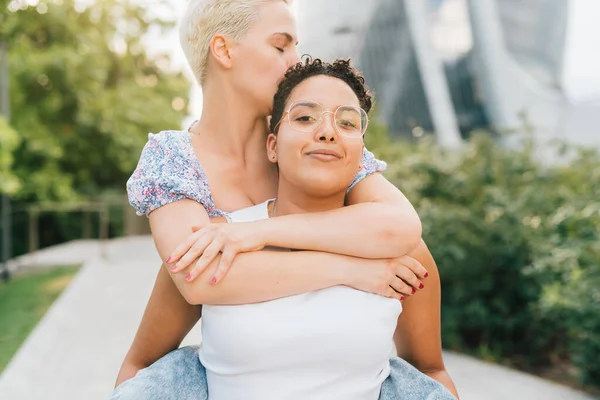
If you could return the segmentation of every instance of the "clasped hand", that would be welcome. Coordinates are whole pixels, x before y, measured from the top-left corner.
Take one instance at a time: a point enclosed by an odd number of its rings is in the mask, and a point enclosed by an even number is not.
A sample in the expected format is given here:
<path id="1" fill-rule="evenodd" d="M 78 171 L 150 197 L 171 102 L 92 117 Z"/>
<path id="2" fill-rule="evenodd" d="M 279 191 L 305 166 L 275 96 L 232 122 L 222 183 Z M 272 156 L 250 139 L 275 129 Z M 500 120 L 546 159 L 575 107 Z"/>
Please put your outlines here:
<path id="1" fill-rule="evenodd" d="M 210 223 L 203 228 L 193 227 L 194 233 L 178 246 L 166 262 L 173 265 L 170 269 L 172 273 L 177 273 L 190 267 L 185 279 L 190 282 L 203 273 L 215 258 L 221 253 L 219 264 L 211 280 L 213 284 L 218 282 L 226 275 L 230 268 L 233 260 L 238 253 L 262 250 L 266 246 L 257 223 L 250 222 L 242 223 Z"/>
<path id="2" fill-rule="evenodd" d="M 260 222 L 230 223 L 210 223 L 203 228 L 193 227 L 193 232 L 184 242 L 180 244 L 165 262 L 171 265 L 170 271 L 175 274 L 187 270 L 186 281 L 192 281 L 202 274 L 211 263 L 221 254 L 217 269 L 216 269 L 210 283 L 216 284 L 227 274 L 236 255 L 242 253 L 262 250 L 267 244 L 261 230 Z M 421 279 L 428 277 L 428 272 L 417 260 L 406 255 L 401 257 L 386 259 L 368 259 L 346 256 L 341 256 L 345 269 L 343 284 L 362 291 L 400 300 L 404 300 L 405 296 L 409 296 L 424 288 Z"/>

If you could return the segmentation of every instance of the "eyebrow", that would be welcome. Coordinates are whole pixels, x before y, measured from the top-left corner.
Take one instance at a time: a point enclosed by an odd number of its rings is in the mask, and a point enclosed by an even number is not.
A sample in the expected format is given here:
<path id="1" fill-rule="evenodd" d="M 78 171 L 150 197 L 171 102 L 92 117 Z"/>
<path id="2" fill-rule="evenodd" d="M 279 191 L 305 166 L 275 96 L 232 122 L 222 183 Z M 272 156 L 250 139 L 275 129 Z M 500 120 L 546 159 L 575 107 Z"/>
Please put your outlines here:
<path id="1" fill-rule="evenodd" d="M 293 43 L 294 41 L 294 37 L 290 34 L 286 32 L 277 32 L 272 35 L 274 36 L 284 36 L 288 42 Z M 300 42 L 296 41 L 295 45 L 299 45 L 297 44 Z"/>

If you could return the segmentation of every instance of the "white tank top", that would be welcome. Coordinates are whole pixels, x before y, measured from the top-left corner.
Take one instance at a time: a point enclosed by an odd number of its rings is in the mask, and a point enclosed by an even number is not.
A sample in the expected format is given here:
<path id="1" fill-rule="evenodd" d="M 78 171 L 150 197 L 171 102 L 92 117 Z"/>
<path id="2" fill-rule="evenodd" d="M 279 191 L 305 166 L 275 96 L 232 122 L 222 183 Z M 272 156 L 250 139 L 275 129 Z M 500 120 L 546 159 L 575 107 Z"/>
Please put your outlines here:
<path id="1" fill-rule="evenodd" d="M 200 350 L 200 357 L 207 373 L 210 400 L 353 400 L 378 399 L 381 385 L 389 374 L 389 358 L 393 350 L 393 335 L 402 307 L 399 301 L 359 291 L 342 285 L 331 288 L 256 304 L 229 306 L 203 306 L 202 319 L 202 344 Z M 267 202 L 231 214 L 232 222 L 245 222 L 268 218 Z"/>

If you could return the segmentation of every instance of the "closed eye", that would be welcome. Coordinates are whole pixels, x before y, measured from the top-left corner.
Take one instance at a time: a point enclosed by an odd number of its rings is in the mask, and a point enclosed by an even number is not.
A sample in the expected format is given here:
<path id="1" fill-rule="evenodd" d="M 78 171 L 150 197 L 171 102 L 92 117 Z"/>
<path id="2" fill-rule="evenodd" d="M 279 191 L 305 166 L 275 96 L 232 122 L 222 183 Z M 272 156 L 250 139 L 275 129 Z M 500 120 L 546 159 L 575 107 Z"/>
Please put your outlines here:
<path id="1" fill-rule="evenodd" d="M 275 46 L 275 47 L 279 52 L 284 53 L 285 50 L 282 48 Z"/>

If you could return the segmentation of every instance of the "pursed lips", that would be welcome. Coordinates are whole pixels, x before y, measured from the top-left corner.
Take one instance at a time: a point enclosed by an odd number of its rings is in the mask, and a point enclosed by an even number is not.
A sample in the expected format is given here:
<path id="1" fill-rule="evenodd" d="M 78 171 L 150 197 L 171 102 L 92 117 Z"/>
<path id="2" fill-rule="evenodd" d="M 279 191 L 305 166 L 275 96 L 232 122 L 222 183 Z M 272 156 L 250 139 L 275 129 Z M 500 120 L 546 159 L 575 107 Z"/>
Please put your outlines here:
<path id="1" fill-rule="evenodd" d="M 329 149 L 316 149 L 318 150 L 313 150 L 306 153 L 309 156 L 317 159 L 323 161 L 333 161 L 341 159 L 342 157 L 339 153 L 333 150 Z"/>

